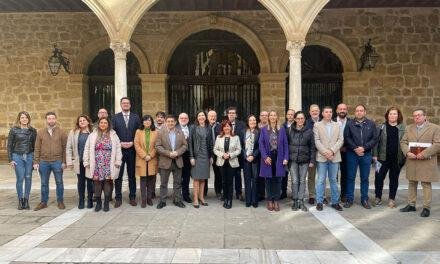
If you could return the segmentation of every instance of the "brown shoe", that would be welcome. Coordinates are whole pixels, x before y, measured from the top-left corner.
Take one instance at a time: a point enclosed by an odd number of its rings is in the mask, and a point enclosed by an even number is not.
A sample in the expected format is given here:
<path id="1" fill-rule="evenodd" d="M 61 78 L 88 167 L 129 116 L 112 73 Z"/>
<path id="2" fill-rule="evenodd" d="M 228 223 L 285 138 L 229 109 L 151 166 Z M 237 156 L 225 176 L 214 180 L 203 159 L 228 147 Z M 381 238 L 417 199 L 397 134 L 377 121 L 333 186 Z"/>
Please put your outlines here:
<path id="1" fill-rule="evenodd" d="M 121 206 L 122 205 L 122 201 L 120 200 L 115 200 L 115 202 L 114 207 L 117 208 Z"/>
<path id="2" fill-rule="evenodd" d="M 147 203 L 147 201 L 146 200 L 142 200 L 141 204 L 141 208 L 145 208 Z"/>
<path id="3" fill-rule="evenodd" d="M 133 199 L 131 200 L 130 200 L 129 204 L 132 206 L 137 206 L 137 202 Z"/>
<path id="4" fill-rule="evenodd" d="M 276 212 L 280 211 L 280 206 L 278 202 L 275 202 L 274 205 L 274 211 L 278 211 Z"/>
<path id="5" fill-rule="evenodd" d="M 368 200 L 364 200 L 366 201 L 361 202 L 362 206 L 366 209 L 371 209 L 371 205 L 370 205 Z"/>
<path id="6" fill-rule="evenodd" d="M 34 211 L 37 211 L 42 209 L 47 208 L 47 204 L 42 202 L 40 202 L 34 209 Z"/>
<path id="7" fill-rule="evenodd" d="M 269 211 L 273 211 L 274 207 L 274 205 L 272 201 L 268 201 L 267 204 L 267 208 Z"/>
<path id="8" fill-rule="evenodd" d="M 313 205 L 315 202 L 315 198 L 312 197 L 308 199 L 308 203 L 311 205 Z"/>
<path id="9" fill-rule="evenodd" d="M 63 202 L 61 201 L 62 202 L 58 202 L 58 207 L 60 210 L 64 210 L 65 208 L 65 206 Z"/>
<path id="10" fill-rule="evenodd" d="M 147 203 L 150 207 L 151 205 L 152 207 L 153 203 L 151 199 L 147 199 Z"/>

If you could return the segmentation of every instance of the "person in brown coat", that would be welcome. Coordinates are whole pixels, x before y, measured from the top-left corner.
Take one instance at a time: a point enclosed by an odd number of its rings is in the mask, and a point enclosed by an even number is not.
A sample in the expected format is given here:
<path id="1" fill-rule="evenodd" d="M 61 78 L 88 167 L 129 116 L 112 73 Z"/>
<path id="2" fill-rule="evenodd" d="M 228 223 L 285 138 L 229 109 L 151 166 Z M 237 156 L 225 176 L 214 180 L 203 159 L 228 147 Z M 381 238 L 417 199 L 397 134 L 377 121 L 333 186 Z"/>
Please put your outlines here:
<path id="1" fill-rule="evenodd" d="M 158 169 L 158 161 L 155 146 L 155 142 L 157 138 L 157 132 L 155 129 L 153 118 L 149 115 L 143 115 L 141 127 L 136 132 L 134 142 L 136 153 L 136 168 L 135 173 L 137 177 L 140 177 L 140 188 L 142 200 L 141 207 L 145 208 L 147 204 L 151 206 L 153 205 L 152 198 L 152 194 L 155 189 L 155 180 Z"/>
<path id="2" fill-rule="evenodd" d="M 168 189 L 168 182 L 171 171 L 173 175 L 174 204 L 183 209 L 185 206 L 182 202 L 181 184 L 182 178 L 181 178 L 183 163 L 182 155 L 186 151 L 188 146 L 184 134 L 180 129 L 176 129 L 176 117 L 170 115 L 165 118 L 166 128 L 163 128 L 159 134 L 155 144 L 156 151 L 159 155 L 159 161 L 158 166 L 160 170 L 160 178 L 161 182 L 160 187 L 160 201 L 156 209 L 161 209 L 166 206 L 166 201 Z"/>
<path id="3" fill-rule="evenodd" d="M 432 196 L 432 188 L 431 183 L 440 181 L 440 174 L 437 165 L 437 155 L 440 151 L 440 126 L 430 123 L 426 119 L 425 111 L 421 109 L 416 109 L 413 113 L 414 124 L 407 126 L 405 133 L 400 143 L 402 151 L 407 158 L 406 165 L 406 176 L 409 181 L 408 192 L 408 205 L 399 211 L 404 212 L 416 211 L 415 207 L 417 194 L 417 185 L 420 180 L 423 190 L 423 208 L 420 217 L 429 217 L 430 213 L 430 208 Z M 421 145 L 421 148 L 416 147 Z"/>

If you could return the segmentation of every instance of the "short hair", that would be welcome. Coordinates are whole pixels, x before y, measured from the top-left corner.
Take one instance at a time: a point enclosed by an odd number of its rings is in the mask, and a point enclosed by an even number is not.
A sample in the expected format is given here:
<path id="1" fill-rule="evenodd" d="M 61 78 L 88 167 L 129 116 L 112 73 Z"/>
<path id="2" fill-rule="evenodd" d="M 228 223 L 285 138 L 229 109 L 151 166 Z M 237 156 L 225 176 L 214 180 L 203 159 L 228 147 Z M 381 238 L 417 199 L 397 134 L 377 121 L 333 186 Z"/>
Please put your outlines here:
<path id="1" fill-rule="evenodd" d="M 402 113 L 400 109 L 394 106 L 391 106 L 386 112 L 384 116 L 386 121 L 388 122 L 389 120 L 388 121 L 388 116 L 390 112 L 390 111 L 394 110 L 397 111 L 398 115 L 397 123 L 400 124 L 403 122 L 403 117 Z"/>
<path id="2" fill-rule="evenodd" d="M 294 118 L 296 119 L 298 115 L 302 114 L 304 117 L 305 118 L 306 118 L 306 114 L 302 111 L 297 111 L 296 113 L 295 111 Z"/>
<path id="3" fill-rule="evenodd" d="M 166 113 L 162 111 L 158 111 L 155 116 L 157 117 L 160 116 L 164 118 L 166 117 Z"/>
<path id="4" fill-rule="evenodd" d="M 332 110 L 333 113 L 333 109 L 331 106 L 324 106 L 322 110 L 323 111 L 327 109 L 328 109 Z"/>
<path id="5" fill-rule="evenodd" d="M 288 110 L 287 108 L 286 115 L 287 113 L 287 112 L 292 111 L 295 113 L 296 111 L 294 109 L 290 108 Z"/>
<path id="6" fill-rule="evenodd" d="M 15 124 L 15 126 L 20 127 L 20 121 L 21 115 L 25 115 L 28 119 L 28 126 L 30 126 L 31 120 L 30 114 L 26 111 L 21 111 L 20 113 L 19 111 Z"/>
<path id="7" fill-rule="evenodd" d="M 311 104 L 309 108 L 309 112 L 312 108 L 317 107 L 319 109 L 320 109 L 319 105 L 315 104 Z"/>
<path id="8" fill-rule="evenodd" d="M 80 118 L 84 118 L 88 121 L 89 125 L 88 123 L 88 128 L 90 132 L 93 130 L 92 122 L 91 118 L 87 115 L 86 114 L 82 114 L 78 116 L 76 120 L 75 126 L 75 130 L 80 130 L 79 124 L 79 120 Z"/>
<path id="9" fill-rule="evenodd" d="M 225 135 L 223 130 L 226 125 L 229 125 L 231 128 L 231 136 L 234 136 L 234 133 L 232 129 L 233 128 L 232 124 L 228 119 L 224 119 L 221 123 L 220 127 L 219 136 L 222 137 Z"/>
<path id="10" fill-rule="evenodd" d="M 237 114 L 237 108 L 233 106 L 227 108 L 227 113 L 229 113 L 231 111 L 235 111 Z"/>
<path id="11" fill-rule="evenodd" d="M 49 115 L 52 115 L 56 117 L 57 117 L 56 113 L 51 111 L 50 111 L 46 113 L 45 115 L 46 119 Z"/>
<path id="12" fill-rule="evenodd" d="M 416 108 L 418 109 L 413 110 L 412 114 L 413 113 L 417 111 L 421 111 L 425 117 L 426 116 L 426 112 L 425 109 L 421 108 Z"/>
<path id="13" fill-rule="evenodd" d="M 360 106 L 364 108 L 365 112 L 367 110 L 366 106 L 363 104 L 357 104 L 355 107 L 355 109 Z"/>
<path id="14" fill-rule="evenodd" d="M 170 119 L 170 118 L 174 120 L 175 122 L 176 120 L 176 116 L 171 114 L 169 114 L 165 116 L 165 120 Z"/>
<path id="15" fill-rule="evenodd" d="M 151 124 L 150 130 L 153 131 L 155 131 L 155 128 L 154 121 L 151 115 L 144 115 L 142 118 L 142 119 L 139 129 L 144 130 L 145 128 L 143 122 L 147 120 L 150 120 Z"/>
<path id="16" fill-rule="evenodd" d="M 125 99 L 129 101 L 131 104 L 131 101 L 129 97 L 125 96 L 120 99 L 120 103 L 123 103 L 121 102 Z"/>

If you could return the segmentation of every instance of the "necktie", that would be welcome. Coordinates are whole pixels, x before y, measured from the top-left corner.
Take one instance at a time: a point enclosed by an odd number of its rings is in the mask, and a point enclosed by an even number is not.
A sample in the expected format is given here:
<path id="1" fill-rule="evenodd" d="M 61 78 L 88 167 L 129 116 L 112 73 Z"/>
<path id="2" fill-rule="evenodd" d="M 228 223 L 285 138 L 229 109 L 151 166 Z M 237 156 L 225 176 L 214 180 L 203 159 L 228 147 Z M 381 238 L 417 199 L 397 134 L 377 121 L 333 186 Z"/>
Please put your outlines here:
<path id="1" fill-rule="evenodd" d="M 126 128 L 128 128 L 129 119 L 129 115 L 124 114 L 124 119 Z"/>

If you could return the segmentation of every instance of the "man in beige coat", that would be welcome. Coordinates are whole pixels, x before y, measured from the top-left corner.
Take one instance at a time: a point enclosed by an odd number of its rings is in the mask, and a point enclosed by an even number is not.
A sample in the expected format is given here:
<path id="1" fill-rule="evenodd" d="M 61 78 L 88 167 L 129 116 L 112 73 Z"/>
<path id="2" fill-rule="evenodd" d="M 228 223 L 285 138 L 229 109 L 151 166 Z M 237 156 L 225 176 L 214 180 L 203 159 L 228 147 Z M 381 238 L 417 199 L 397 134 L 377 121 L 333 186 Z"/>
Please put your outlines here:
<path id="1" fill-rule="evenodd" d="M 407 158 L 406 165 L 406 176 L 409 182 L 408 191 L 408 205 L 399 211 L 404 212 L 416 211 L 415 207 L 417 194 L 417 185 L 420 180 L 423 190 L 423 209 L 420 216 L 423 217 L 429 217 L 430 213 L 430 208 L 432 196 L 432 189 L 431 182 L 436 182 L 440 181 L 440 175 L 437 163 L 437 155 L 440 151 L 440 126 L 430 123 L 426 119 L 425 111 L 421 109 L 416 109 L 413 113 L 414 124 L 407 126 L 405 133 L 401 141 L 401 149 Z M 424 147 L 418 150 L 414 147 L 410 148 L 410 145 L 416 144 L 421 145 L 418 143 L 425 143 Z"/>
<path id="2" fill-rule="evenodd" d="M 176 117 L 169 115 L 165 120 L 166 128 L 161 130 L 156 141 L 155 147 L 157 152 L 159 155 L 159 164 L 158 164 L 160 175 L 161 184 L 160 185 L 160 201 L 156 209 L 161 209 L 166 206 L 166 201 L 168 190 L 168 182 L 171 171 L 173 175 L 174 204 L 183 209 L 186 206 L 182 203 L 181 182 L 181 177 L 183 164 L 182 155 L 187 149 L 187 142 L 183 132 L 176 128 Z"/>

